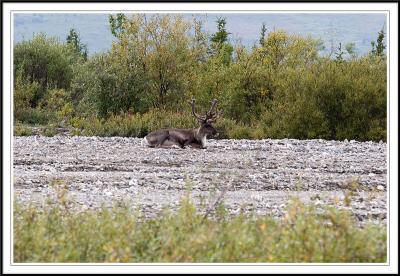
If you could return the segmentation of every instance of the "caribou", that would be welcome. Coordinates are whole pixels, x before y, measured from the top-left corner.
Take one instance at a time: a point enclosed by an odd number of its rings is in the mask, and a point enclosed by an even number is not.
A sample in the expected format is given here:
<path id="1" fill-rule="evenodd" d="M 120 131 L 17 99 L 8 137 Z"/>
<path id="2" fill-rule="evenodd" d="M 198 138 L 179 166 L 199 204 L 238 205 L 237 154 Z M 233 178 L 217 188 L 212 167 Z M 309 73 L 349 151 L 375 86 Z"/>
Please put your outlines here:
<path id="1" fill-rule="evenodd" d="M 216 111 L 216 106 L 218 102 L 216 99 L 212 100 L 210 109 L 206 114 L 201 116 L 196 113 L 195 108 L 195 98 L 190 102 L 192 114 L 200 125 L 198 128 L 190 129 L 182 129 L 170 128 L 153 131 L 143 138 L 142 144 L 151 147 L 160 147 L 164 148 L 175 147 L 183 148 L 188 147 L 203 149 L 206 149 L 206 142 L 207 138 L 218 136 L 217 130 L 212 125 L 222 113 Z"/>

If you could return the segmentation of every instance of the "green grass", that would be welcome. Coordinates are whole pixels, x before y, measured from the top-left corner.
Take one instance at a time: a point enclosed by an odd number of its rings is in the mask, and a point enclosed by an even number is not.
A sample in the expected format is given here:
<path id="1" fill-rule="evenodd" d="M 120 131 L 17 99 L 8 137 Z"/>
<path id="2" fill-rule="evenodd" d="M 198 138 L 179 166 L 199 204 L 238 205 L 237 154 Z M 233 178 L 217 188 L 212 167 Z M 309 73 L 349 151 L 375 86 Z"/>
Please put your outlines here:
<path id="1" fill-rule="evenodd" d="M 189 117 L 187 114 L 167 111 L 163 110 L 153 110 L 143 114 L 128 114 L 124 113 L 117 115 L 111 115 L 106 119 L 102 119 L 94 117 L 84 118 L 75 117 L 70 120 L 71 127 L 74 128 L 74 135 L 98 136 L 105 137 L 115 136 L 132 137 L 143 137 L 152 131 L 164 128 L 195 128 L 199 127 L 191 115 Z M 261 125 L 248 125 L 226 118 L 220 118 L 215 126 L 219 133 L 219 138 L 226 139 L 255 139 L 268 138 L 268 133 L 265 132 Z"/>
<path id="2" fill-rule="evenodd" d="M 220 206 L 212 217 L 207 217 L 197 212 L 195 206 L 185 198 L 181 202 L 179 210 L 175 213 L 167 211 L 156 219 L 143 219 L 138 211 L 133 211 L 126 207 L 78 212 L 71 210 L 64 194 L 61 190 L 59 194 L 59 204 L 45 207 L 42 211 L 36 208 L 16 204 L 14 210 L 14 262 L 154 262 L 266 262 L 270 263 L 279 262 L 328 262 L 386 262 L 386 227 L 371 225 L 359 228 L 349 213 L 325 207 L 324 212 L 316 212 L 315 207 L 305 205 L 296 199 L 288 208 L 285 217 L 279 220 L 268 217 L 250 216 L 242 214 L 234 217 L 229 217 L 224 207 Z"/>
<path id="3" fill-rule="evenodd" d="M 32 128 L 28 126 L 20 123 L 16 123 L 14 127 L 14 136 L 29 136 L 33 134 Z"/>
<path id="4" fill-rule="evenodd" d="M 56 124 L 38 125 L 32 125 L 26 124 L 19 122 L 17 122 L 14 126 L 14 136 L 30 136 L 36 134 L 40 134 L 44 136 L 51 137 L 52 137 L 58 134 L 57 133 Z M 33 130 L 36 129 L 35 131 Z"/>

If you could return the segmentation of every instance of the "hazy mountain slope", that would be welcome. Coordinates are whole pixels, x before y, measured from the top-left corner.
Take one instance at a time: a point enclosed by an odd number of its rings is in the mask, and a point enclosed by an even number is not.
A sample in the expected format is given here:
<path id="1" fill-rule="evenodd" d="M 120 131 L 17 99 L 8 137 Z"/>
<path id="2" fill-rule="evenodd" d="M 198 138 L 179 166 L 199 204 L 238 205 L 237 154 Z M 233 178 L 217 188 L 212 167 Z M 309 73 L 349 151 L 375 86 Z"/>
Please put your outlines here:
<path id="1" fill-rule="evenodd" d="M 249 47 L 258 41 L 261 24 L 265 22 L 269 30 L 280 29 L 305 36 L 309 35 L 323 40 L 327 49 L 340 43 L 354 42 L 358 53 L 363 54 L 369 51 L 371 47 L 370 42 L 376 39 L 378 31 L 386 26 L 386 14 L 380 14 L 304 14 L 276 13 L 254 14 L 195 14 L 203 19 L 205 30 L 211 33 L 216 30 L 216 17 L 226 17 L 228 31 L 232 33 L 231 41 L 240 41 Z M 113 38 L 110 32 L 107 14 L 51 14 L 38 13 L 34 14 L 14 14 L 14 42 L 29 39 L 36 33 L 43 32 L 51 36 L 56 36 L 64 41 L 71 27 L 77 29 L 81 35 L 83 43 L 87 43 L 90 53 L 106 50 L 110 48 Z M 186 14 L 189 19 L 194 15 Z"/>

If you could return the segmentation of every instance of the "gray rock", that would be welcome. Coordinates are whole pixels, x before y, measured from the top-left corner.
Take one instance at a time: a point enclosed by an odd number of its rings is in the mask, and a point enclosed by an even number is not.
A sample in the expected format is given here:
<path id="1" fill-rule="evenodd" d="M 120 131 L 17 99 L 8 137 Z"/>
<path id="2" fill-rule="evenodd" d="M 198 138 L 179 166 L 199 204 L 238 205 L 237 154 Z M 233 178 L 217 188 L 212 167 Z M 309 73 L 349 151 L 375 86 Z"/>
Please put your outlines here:
<path id="1" fill-rule="evenodd" d="M 200 196 L 211 204 L 222 192 L 225 205 L 232 214 L 241 206 L 247 206 L 243 211 L 276 216 L 282 216 L 290 198 L 298 197 L 304 201 L 309 201 L 312 196 L 318 194 L 316 205 L 331 205 L 344 206 L 344 194 L 352 189 L 363 193 L 361 201 L 359 195 L 351 199 L 353 203 L 347 208 L 364 220 L 372 208 L 376 214 L 371 217 L 375 220 L 386 220 L 386 143 L 348 141 L 304 140 L 287 139 L 241 140 L 208 140 L 208 149 L 158 149 L 142 147 L 140 138 L 59 136 L 55 137 L 27 136 L 14 138 L 14 182 L 13 187 L 18 201 L 24 203 L 36 202 L 39 206 L 50 197 L 56 198 L 55 189 L 48 184 L 55 180 L 60 180 L 68 184 L 68 189 L 75 199 L 88 208 L 98 208 L 103 204 L 110 206 L 117 202 L 125 201 L 134 207 L 146 202 L 145 211 L 150 216 L 154 215 L 155 211 L 179 202 L 182 196 L 190 192 L 200 211 L 205 212 L 200 207 Z M 354 180 L 354 188 L 349 183 L 349 179 Z"/>

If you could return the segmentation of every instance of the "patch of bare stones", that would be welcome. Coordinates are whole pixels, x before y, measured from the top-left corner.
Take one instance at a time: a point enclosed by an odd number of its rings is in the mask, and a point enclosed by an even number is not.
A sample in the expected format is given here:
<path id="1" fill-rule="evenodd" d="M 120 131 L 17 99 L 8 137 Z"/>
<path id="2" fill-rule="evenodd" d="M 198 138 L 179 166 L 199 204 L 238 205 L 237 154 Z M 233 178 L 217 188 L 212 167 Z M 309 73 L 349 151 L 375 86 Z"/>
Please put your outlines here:
<path id="1" fill-rule="evenodd" d="M 278 217 L 282 217 L 290 201 L 297 197 L 306 203 L 322 206 L 330 205 L 351 211 L 360 222 L 372 221 L 378 223 L 385 223 L 387 211 L 386 199 L 387 183 L 386 143 L 347 141 L 274 139 L 256 140 L 208 140 L 207 149 L 155 149 L 142 146 L 140 138 L 59 136 L 52 137 L 36 136 L 14 137 L 13 154 L 13 186 L 16 200 L 21 203 L 42 206 L 47 202 L 55 202 L 57 195 L 57 185 L 63 185 L 68 191 L 68 196 L 77 208 L 82 210 L 122 204 L 141 210 L 146 217 L 154 217 L 166 208 L 176 210 L 182 197 L 189 193 L 192 200 L 198 207 L 200 212 L 204 212 L 220 196 L 228 211 L 232 216 L 241 212 Z"/>

